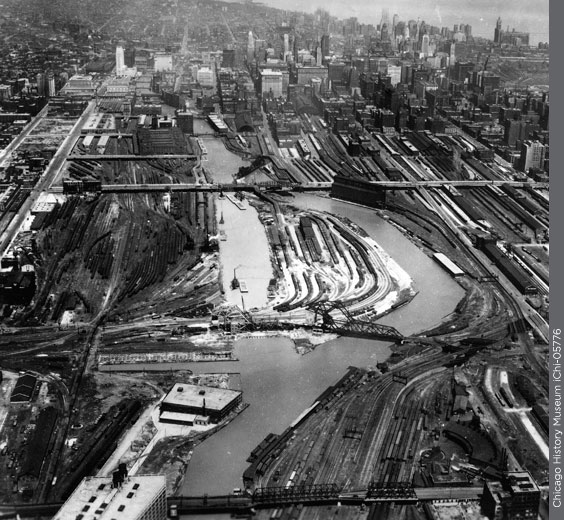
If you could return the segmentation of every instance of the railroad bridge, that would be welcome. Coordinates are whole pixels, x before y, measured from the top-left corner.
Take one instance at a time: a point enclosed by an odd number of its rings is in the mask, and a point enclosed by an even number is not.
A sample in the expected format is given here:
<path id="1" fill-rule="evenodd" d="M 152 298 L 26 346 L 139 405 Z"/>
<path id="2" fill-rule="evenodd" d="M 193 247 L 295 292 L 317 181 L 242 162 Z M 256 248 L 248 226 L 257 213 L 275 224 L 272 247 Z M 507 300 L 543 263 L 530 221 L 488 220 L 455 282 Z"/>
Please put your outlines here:
<path id="1" fill-rule="evenodd" d="M 305 485 L 297 485 L 286 487 L 274 487 L 258 488 L 252 493 L 224 495 L 217 496 L 207 495 L 191 497 L 187 496 L 172 496 L 167 498 L 168 507 L 175 506 L 180 514 L 244 512 L 250 512 L 254 509 L 269 509 L 299 504 L 310 505 L 362 504 L 389 503 L 408 504 L 438 500 L 480 500 L 483 490 L 483 486 L 413 488 L 411 484 L 402 482 L 376 483 L 372 482 L 366 490 L 344 491 L 337 484 Z M 23 517 L 54 516 L 62 506 L 63 502 L 54 502 L 39 504 L 20 504 L 0 506 L 0 518 L 14 518 L 18 515 Z"/>
<path id="2" fill-rule="evenodd" d="M 404 336 L 393 327 L 384 325 L 369 321 L 359 320 L 352 315 L 345 305 L 340 302 L 317 302 L 309 306 L 308 309 L 315 313 L 314 323 L 318 323 L 321 318 L 321 327 L 324 332 L 329 332 L 352 336 L 368 337 L 387 340 L 393 340 L 399 342 L 403 340 Z"/>

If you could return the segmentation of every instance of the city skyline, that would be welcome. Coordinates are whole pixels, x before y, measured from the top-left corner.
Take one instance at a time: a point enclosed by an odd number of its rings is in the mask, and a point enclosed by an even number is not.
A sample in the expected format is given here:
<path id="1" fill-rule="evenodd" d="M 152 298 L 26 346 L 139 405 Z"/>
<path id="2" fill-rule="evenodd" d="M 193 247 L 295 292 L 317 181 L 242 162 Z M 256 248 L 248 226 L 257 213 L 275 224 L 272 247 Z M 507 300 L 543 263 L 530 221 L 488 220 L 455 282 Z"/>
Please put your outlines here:
<path id="1" fill-rule="evenodd" d="M 396 12 L 401 20 L 420 19 L 431 25 L 451 27 L 455 24 L 471 24 L 473 35 L 492 39 L 497 18 L 501 16 L 503 29 L 515 30 L 530 33 L 532 45 L 549 41 L 549 0 L 535 0 L 533 10 L 530 2 L 525 0 L 510 1 L 506 0 L 479 1 L 459 0 L 454 2 L 429 0 L 422 0 L 415 6 L 406 0 L 398 0 L 391 6 L 382 2 L 367 4 L 362 0 L 352 0 L 345 2 L 341 0 L 315 0 L 311 2 L 300 0 L 262 0 L 264 4 L 277 8 L 313 13 L 317 9 L 324 9 L 340 19 L 356 17 L 364 23 L 380 24 L 382 9 L 387 8 L 391 19 Z"/>

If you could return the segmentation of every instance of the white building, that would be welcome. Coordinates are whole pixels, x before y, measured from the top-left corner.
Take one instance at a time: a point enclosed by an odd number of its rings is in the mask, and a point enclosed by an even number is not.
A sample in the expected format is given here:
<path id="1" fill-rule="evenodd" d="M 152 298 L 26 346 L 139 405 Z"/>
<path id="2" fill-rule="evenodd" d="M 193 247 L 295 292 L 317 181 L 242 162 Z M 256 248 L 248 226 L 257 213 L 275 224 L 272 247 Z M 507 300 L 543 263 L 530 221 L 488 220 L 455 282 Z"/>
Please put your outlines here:
<path id="1" fill-rule="evenodd" d="M 529 173 L 530 168 L 539 169 L 543 169 L 545 156 L 545 147 L 541 142 L 537 141 L 526 140 L 522 143 L 521 152 L 521 167 L 524 172 Z"/>
<path id="2" fill-rule="evenodd" d="M 196 78 L 198 83 L 203 87 L 213 87 L 215 84 L 215 76 L 213 70 L 207 67 L 203 67 L 198 70 Z"/>
<path id="3" fill-rule="evenodd" d="M 116 48 L 116 75 L 120 76 L 124 74 L 125 69 L 124 50 L 122 46 L 120 45 L 119 44 Z"/>
<path id="4" fill-rule="evenodd" d="M 138 476 L 125 477 L 122 483 L 114 485 L 112 477 L 85 477 L 55 516 L 53 520 L 95 520 L 167 520 L 166 483 L 166 477 L 162 475 L 140 475 Z"/>
<path id="5" fill-rule="evenodd" d="M 280 71 L 276 71 L 269 69 L 264 69 L 261 73 L 261 92 L 262 96 L 271 94 L 276 98 L 283 96 L 282 83 L 282 74 Z"/>
<path id="6" fill-rule="evenodd" d="M 172 55 L 164 53 L 156 53 L 154 57 L 154 68 L 155 72 L 171 71 L 173 67 Z"/>
<path id="7" fill-rule="evenodd" d="M 391 79 L 391 83 L 393 86 L 397 86 L 397 84 L 401 83 L 401 75 L 402 67 L 399 65 L 392 65 L 388 64 L 388 67 L 387 74 Z"/>

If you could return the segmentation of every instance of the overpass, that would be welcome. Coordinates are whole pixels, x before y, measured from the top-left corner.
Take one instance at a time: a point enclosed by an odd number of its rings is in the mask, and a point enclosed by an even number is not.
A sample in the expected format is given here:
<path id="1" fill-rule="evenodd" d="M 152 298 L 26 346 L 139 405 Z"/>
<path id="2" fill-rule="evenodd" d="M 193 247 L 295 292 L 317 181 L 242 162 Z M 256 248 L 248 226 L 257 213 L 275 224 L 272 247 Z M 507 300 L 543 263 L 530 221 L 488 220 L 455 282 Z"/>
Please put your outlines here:
<path id="1" fill-rule="evenodd" d="M 179 159 L 196 160 L 198 156 L 191 154 L 164 154 L 142 155 L 121 154 L 117 155 L 103 154 L 73 154 L 66 157 L 66 161 L 99 161 L 143 161 L 159 159 Z"/>
<path id="2" fill-rule="evenodd" d="M 322 191 L 331 190 L 332 182 L 315 182 L 303 184 L 271 181 L 252 184 L 229 183 L 225 184 L 211 183 L 171 183 L 149 184 L 106 184 L 101 186 L 101 193 L 139 193 L 162 192 L 191 192 L 258 191 L 276 190 L 285 191 Z M 441 180 L 435 181 L 402 182 L 398 181 L 377 181 L 370 183 L 388 190 L 401 190 L 423 188 L 438 188 L 450 186 L 467 189 L 483 187 L 490 185 L 500 186 L 505 185 L 516 187 L 549 188 L 547 183 L 512 181 L 454 181 Z M 182 155 L 125 156 L 114 155 L 86 156 L 87 155 L 73 156 L 85 160 L 130 160 L 123 158 L 132 157 L 137 160 L 188 158 L 196 156 Z M 62 188 L 54 187 L 51 191 L 62 192 Z"/>
<path id="3" fill-rule="evenodd" d="M 175 505 L 179 514 L 218 513 L 229 513 L 246 512 L 255 509 L 268 509 L 299 504 L 314 506 L 345 504 L 354 505 L 380 503 L 416 504 L 414 503 L 441 500 L 480 500 L 483 490 L 483 486 L 413 488 L 409 483 L 395 483 L 385 484 L 372 483 L 367 490 L 343 491 L 337 484 L 297 485 L 286 487 L 276 487 L 258 488 L 252 493 L 236 495 L 171 496 L 167 498 L 168 507 Z M 0 518 L 12 519 L 17 517 L 54 516 L 62 506 L 64 502 L 53 502 L 55 503 L 7 505 L 0 506 Z"/>
<path id="4" fill-rule="evenodd" d="M 261 182 L 253 184 L 248 184 L 230 183 L 224 184 L 212 183 L 156 184 L 122 184 L 100 185 L 100 193 L 155 193 L 178 192 L 235 192 L 239 191 L 248 192 L 283 191 L 327 191 L 331 189 L 331 183 L 313 183 L 305 185 L 288 183 L 268 182 Z M 49 190 L 53 193 L 64 193 L 64 186 L 54 186 Z M 90 190 L 80 190 L 79 193 Z"/>

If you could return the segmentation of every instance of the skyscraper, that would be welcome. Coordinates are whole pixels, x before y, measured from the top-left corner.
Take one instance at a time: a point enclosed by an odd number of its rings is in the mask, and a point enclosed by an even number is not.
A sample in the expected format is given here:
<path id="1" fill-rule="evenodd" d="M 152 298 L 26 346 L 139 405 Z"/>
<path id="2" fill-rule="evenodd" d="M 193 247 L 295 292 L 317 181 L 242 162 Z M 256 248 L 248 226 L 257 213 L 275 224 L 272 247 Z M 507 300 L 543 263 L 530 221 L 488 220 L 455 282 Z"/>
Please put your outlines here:
<path id="1" fill-rule="evenodd" d="M 321 50 L 323 58 L 329 56 L 330 48 L 330 36 L 327 34 L 323 34 L 321 38 Z"/>
<path id="2" fill-rule="evenodd" d="M 428 56 L 429 52 L 429 36 L 428 34 L 424 34 L 422 37 L 422 39 L 421 52 L 425 55 L 423 56 Z"/>
<path id="3" fill-rule="evenodd" d="M 384 24 L 388 26 L 389 27 L 390 26 L 390 22 L 389 9 L 385 8 L 383 8 L 382 11 L 382 15 L 380 25 L 380 30 Z"/>
<path id="4" fill-rule="evenodd" d="M 39 97 L 40 96 L 45 96 L 46 94 L 46 79 L 44 74 L 39 72 L 36 76 L 37 89 Z"/>
<path id="5" fill-rule="evenodd" d="M 498 17 L 494 33 L 494 43 L 501 43 L 502 33 L 502 22 L 500 17 Z"/>
<path id="6" fill-rule="evenodd" d="M 116 48 L 116 75 L 120 76 L 124 74 L 125 70 L 125 65 L 124 50 L 122 46 L 118 45 Z"/>
<path id="7" fill-rule="evenodd" d="M 545 146 L 540 142 L 527 140 L 522 143 L 520 160 L 521 162 L 521 168 L 526 174 L 531 168 L 536 169 L 542 169 L 544 165 L 545 151 Z"/>
<path id="8" fill-rule="evenodd" d="M 52 71 L 50 71 L 47 76 L 47 94 L 50 98 L 51 97 L 55 96 L 56 92 L 55 81 L 54 75 Z"/>
<path id="9" fill-rule="evenodd" d="M 254 38 L 252 32 L 253 31 L 249 31 L 248 37 L 247 52 L 247 62 L 250 63 L 253 61 L 254 57 L 254 53 L 255 47 Z"/>

